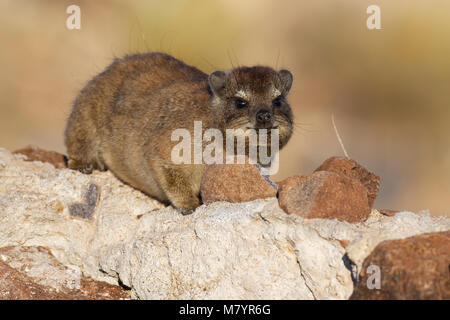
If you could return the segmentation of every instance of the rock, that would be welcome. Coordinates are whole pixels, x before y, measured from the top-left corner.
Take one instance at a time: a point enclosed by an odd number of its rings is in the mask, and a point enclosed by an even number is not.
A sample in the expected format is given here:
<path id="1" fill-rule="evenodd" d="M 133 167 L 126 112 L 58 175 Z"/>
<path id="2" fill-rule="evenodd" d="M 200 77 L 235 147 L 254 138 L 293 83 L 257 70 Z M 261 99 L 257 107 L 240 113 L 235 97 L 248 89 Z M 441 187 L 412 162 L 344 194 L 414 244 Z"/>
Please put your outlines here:
<path id="1" fill-rule="evenodd" d="M 41 149 L 33 146 L 29 146 L 24 148 L 17 150 L 12 153 L 17 154 L 21 154 L 26 156 L 26 161 L 39 161 L 53 164 L 55 168 L 67 168 L 67 158 L 63 155 L 53 151 L 49 151 Z"/>
<path id="2" fill-rule="evenodd" d="M 396 210 L 386 209 L 381 209 L 379 210 L 378 210 L 381 214 L 392 217 L 393 216 L 397 213 L 401 211 Z"/>
<path id="3" fill-rule="evenodd" d="M 332 172 L 319 171 L 311 174 L 291 177 L 279 183 L 278 197 L 280 206 L 286 213 L 299 215 L 305 218 L 337 219 L 341 221 L 347 221 L 353 223 L 363 221 L 367 219 L 371 211 L 368 205 L 366 188 L 358 181 Z"/>
<path id="4" fill-rule="evenodd" d="M 450 218 L 443 216 L 431 217 L 428 211 L 423 211 L 413 215 L 407 212 L 398 212 L 394 217 L 381 216 L 381 218 L 376 218 L 372 217 L 365 221 L 365 231 L 360 233 L 354 238 L 351 234 L 345 233 L 341 235 L 354 240 L 350 242 L 346 248 L 347 255 L 356 266 L 358 271 L 362 269 L 362 265 L 365 259 L 374 249 L 380 242 L 388 240 L 401 239 L 424 233 L 445 231 L 450 229 L 448 224 Z M 341 234 L 336 228 L 331 235 L 321 232 L 323 236 L 336 237 L 336 233 Z"/>
<path id="5" fill-rule="evenodd" d="M 343 248 L 347 247 L 347 245 L 348 245 L 350 241 L 345 239 L 341 240 L 339 242 Z"/>
<path id="6" fill-rule="evenodd" d="M 379 244 L 364 261 L 360 279 L 350 299 L 422 299 L 450 299 L 450 231 L 424 234 L 400 240 L 385 241 Z M 370 278 L 374 272 L 366 272 L 371 265 L 379 267 L 380 280 L 378 289 L 372 285 L 374 280 Z"/>
<path id="7" fill-rule="evenodd" d="M 89 299 L 102 300 L 122 299 L 129 298 L 128 293 L 118 285 L 113 285 L 88 278 L 82 276 L 81 271 L 78 267 L 71 267 L 64 266 L 56 260 L 47 248 L 36 246 L 38 247 L 6 247 L 0 248 L 0 300 L 22 299 L 55 300 L 55 299 L 74 300 L 85 300 Z"/>
<path id="8" fill-rule="evenodd" d="M 206 166 L 202 177 L 201 186 L 201 195 L 203 203 L 208 204 L 218 201 L 225 201 L 234 203 L 243 202 L 272 197 L 276 197 L 276 190 L 273 185 L 262 176 L 258 168 L 254 165 L 246 163 L 244 164 L 214 164 Z"/>
<path id="9" fill-rule="evenodd" d="M 97 172 L 87 175 L 68 169 L 57 170 L 48 163 L 22 161 L 22 156 L 13 155 L 0 147 L 0 247 L 47 247 L 60 265 L 73 269 L 79 268 L 84 277 L 89 277 L 94 281 L 105 281 L 115 286 L 120 283 L 130 289 L 131 299 L 348 299 L 354 290 L 352 278 L 356 278 L 364 260 L 378 243 L 384 240 L 399 239 L 423 233 L 450 230 L 450 217 L 431 217 L 426 213 L 399 212 L 393 218 L 375 214 L 359 224 L 325 219 L 305 219 L 296 215 L 287 215 L 279 206 L 276 197 L 241 203 L 217 202 L 199 207 L 192 215 L 184 216 L 171 207 L 167 207 L 122 183 L 109 172 Z M 85 204 L 92 209 L 88 217 L 71 215 L 70 206 L 77 203 Z M 22 281 L 24 286 L 40 289 L 48 284 L 38 282 L 34 279 Z M 92 184 L 98 186 L 97 198 L 92 196 Z M 9 271 L 19 271 L 7 265 Z M 5 294 L 8 290 L 0 289 L 0 294 Z"/>
<path id="10" fill-rule="evenodd" d="M 315 170 L 315 172 L 320 171 L 328 171 L 333 172 L 352 178 L 359 180 L 367 189 L 368 195 L 369 207 L 372 207 L 376 197 L 377 197 L 380 188 L 381 178 L 360 165 L 355 161 L 351 159 L 343 157 L 331 157 Z"/>

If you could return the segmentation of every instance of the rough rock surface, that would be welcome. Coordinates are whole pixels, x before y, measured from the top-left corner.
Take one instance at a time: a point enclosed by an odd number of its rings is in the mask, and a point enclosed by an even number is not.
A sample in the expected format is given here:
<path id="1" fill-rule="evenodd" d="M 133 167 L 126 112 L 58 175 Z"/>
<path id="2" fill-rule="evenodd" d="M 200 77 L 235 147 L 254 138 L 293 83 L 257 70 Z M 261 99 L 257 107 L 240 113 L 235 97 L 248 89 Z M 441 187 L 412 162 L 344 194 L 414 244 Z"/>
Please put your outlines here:
<path id="1" fill-rule="evenodd" d="M 393 216 L 397 213 L 401 211 L 396 210 L 386 209 L 379 209 L 378 211 L 382 214 L 388 216 Z"/>
<path id="2" fill-rule="evenodd" d="M 354 160 L 348 158 L 342 157 L 331 157 L 315 170 L 315 172 L 320 171 L 326 171 L 333 172 L 358 180 L 366 187 L 368 194 L 369 207 L 372 208 L 374 201 L 378 194 L 380 188 L 381 178 L 368 170 L 359 164 Z"/>
<path id="3" fill-rule="evenodd" d="M 24 148 L 17 150 L 12 153 L 17 154 L 21 154 L 25 156 L 24 160 L 29 161 L 39 161 L 53 164 L 55 168 L 66 168 L 67 166 L 66 164 L 67 160 L 65 156 L 59 153 L 53 151 L 49 151 L 41 149 L 35 146 L 29 146 Z"/>
<path id="4" fill-rule="evenodd" d="M 429 233 L 411 237 L 401 240 L 391 240 L 380 243 L 364 261 L 360 279 L 350 299 L 445 299 L 450 300 L 450 231 L 436 233 Z M 378 266 L 380 272 L 379 291 L 375 288 L 370 289 L 366 282 L 373 282 L 372 272 L 366 272 L 370 266 Z"/>
<path id="5" fill-rule="evenodd" d="M 0 247 L 13 246 L 46 246 L 63 266 L 78 267 L 84 276 L 116 285 L 120 282 L 131 289 L 131 298 L 152 299 L 348 299 L 353 291 L 353 280 L 365 259 L 380 241 L 392 239 L 399 239 L 423 233 L 450 230 L 450 217 L 431 217 L 426 213 L 399 212 L 394 217 L 387 217 L 374 211 L 366 221 L 354 224 L 326 219 L 304 219 L 299 216 L 286 214 L 279 206 L 276 197 L 242 203 L 217 202 L 199 207 L 192 215 L 184 216 L 172 208 L 167 207 L 120 182 L 110 172 L 95 172 L 89 176 L 67 169 L 55 169 L 52 165 L 39 162 L 26 162 L 20 157 L 0 148 Z M 99 187 L 97 197 L 89 218 L 70 215 L 71 204 L 88 203 L 86 197 L 92 183 Z"/>
<path id="6" fill-rule="evenodd" d="M 79 268 L 74 266 L 72 267 L 64 266 L 56 260 L 47 248 L 41 247 L 30 247 L 22 246 L 20 247 L 6 247 L 0 248 L 0 300 L 23 299 L 53 300 L 57 299 L 72 300 L 81 300 L 91 299 L 100 300 L 125 299 L 129 297 L 128 293 L 119 286 L 93 280 L 82 276 Z"/>
<path id="7" fill-rule="evenodd" d="M 368 205 L 367 194 L 366 188 L 357 180 L 331 172 L 319 171 L 308 175 L 304 175 L 289 177 L 278 184 L 278 195 L 280 207 L 288 214 L 292 214 L 299 215 L 305 218 L 315 218 L 336 219 L 353 223 L 363 221 L 367 219 L 371 211 Z"/>
<path id="8" fill-rule="evenodd" d="M 275 197 L 277 191 L 260 173 L 259 169 L 254 165 L 246 163 L 244 164 L 214 164 L 206 166 L 202 177 L 201 186 L 201 194 L 202 200 L 206 205 L 217 201 L 238 202 L 244 202 L 266 198 Z"/>

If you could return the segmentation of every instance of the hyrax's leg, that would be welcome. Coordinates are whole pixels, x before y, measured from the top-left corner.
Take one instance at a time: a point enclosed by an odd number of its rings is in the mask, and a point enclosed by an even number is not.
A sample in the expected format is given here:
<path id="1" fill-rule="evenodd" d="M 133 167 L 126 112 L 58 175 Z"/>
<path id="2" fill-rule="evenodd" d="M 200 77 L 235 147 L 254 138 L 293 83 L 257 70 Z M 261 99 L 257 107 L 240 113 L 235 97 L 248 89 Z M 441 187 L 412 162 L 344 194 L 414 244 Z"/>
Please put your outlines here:
<path id="1" fill-rule="evenodd" d="M 88 162 L 84 162 L 79 160 L 71 159 L 69 158 L 68 162 L 68 166 L 70 169 L 77 170 L 85 174 L 90 174 L 94 171 L 92 170 L 106 171 L 106 166 L 101 163 L 96 162 L 98 161 Z"/>
<path id="2" fill-rule="evenodd" d="M 106 169 L 99 156 L 100 150 L 100 139 L 97 135 L 97 131 L 91 119 L 88 119 L 86 114 L 82 112 L 84 110 L 75 109 L 69 118 L 67 127 L 65 133 L 65 141 L 68 153 L 69 162 L 68 163 L 69 168 L 80 171 L 87 174 L 91 173 L 95 169 L 103 171 Z"/>
<path id="3" fill-rule="evenodd" d="M 75 170 L 77 170 L 85 174 L 89 174 L 92 173 L 93 169 L 93 168 L 92 164 L 83 162 L 83 161 L 72 159 L 69 158 L 68 165 L 69 168 Z"/>
<path id="4" fill-rule="evenodd" d="M 176 208 L 180 209 L 182 214 L 190 214 L 200 205 L 200 201 L 198 191 L 196 191 L 192 182 L 186 175 L 188 171 L 179 166 L 173 166 L 163 165 L 156 168 L 155 169 L 157 176 L 158 182 L 165 192 L 169 200 Z"/>

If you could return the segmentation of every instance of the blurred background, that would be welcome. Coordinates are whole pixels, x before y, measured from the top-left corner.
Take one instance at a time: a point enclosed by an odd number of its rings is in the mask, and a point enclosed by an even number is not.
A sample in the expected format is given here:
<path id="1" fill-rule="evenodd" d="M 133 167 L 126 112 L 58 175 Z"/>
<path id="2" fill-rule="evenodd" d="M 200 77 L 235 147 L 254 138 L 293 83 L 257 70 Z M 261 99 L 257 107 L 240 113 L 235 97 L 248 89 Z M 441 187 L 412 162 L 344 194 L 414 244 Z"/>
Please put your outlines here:
<path id="1" fill-rule="evenodd" d="M 280 172 L 273 178 L 277 181 L 294 174 L 310 173 L 330 156 L 343 155 L 331 122 L 332 113 L 349 156 L 382 178 L 381 190 L 374 207 L 381 209 L 430 210 L 432 215 L 450 215 L 450 34 L 450 1 L 385 0 L 322 1 L 238 0 L 59 1 L 0 0 L 0 146 L 12 151 L 30 144 L 64 153 L 63 134 L 65 123 L 75 96 L 91 77 L 102 71 L 116 57 L 131 53 L 150 51 L 164 51 L 209 73 L 216 69 L 228 69 L 233 66 L 262 64 L 291 70 L 295 78 L 290 98 L 296 120 L 294 137 L 280 155 Z M 381 30 L 369 30 L 366 26 L 366 8 L 373 3 L 381 7 Z M 71 3 L 81 7 L 81 30 L 66 29 L 67 8 Z"/>

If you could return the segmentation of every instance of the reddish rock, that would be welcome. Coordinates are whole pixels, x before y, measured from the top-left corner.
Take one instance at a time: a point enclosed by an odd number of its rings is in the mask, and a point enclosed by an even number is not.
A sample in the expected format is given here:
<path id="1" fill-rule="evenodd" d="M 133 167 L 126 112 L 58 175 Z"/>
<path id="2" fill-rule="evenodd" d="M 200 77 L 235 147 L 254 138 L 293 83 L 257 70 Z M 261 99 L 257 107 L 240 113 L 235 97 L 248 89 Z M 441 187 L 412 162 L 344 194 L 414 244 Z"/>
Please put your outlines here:
<path id="1" fill-rule="evenodd" d="M 254 165 L 246 163 L 247 164 L 214 164 L 206 166 L 201 181 L 201 195 L 203 203 L 208 204 L 218 201 L 237 202 L 243 202 L 272 197 L 276 197 L 276 190 L 260 173 L 259 169 Z"/>
<path id="2" fill-rule="evenodd" d="M 37 284 L 29 277 L 5 263 L 0 260 L 0 300 L 44 300 L 71 299 L 69 294 L 57 292 L 56 289 L 50 288 Z"/>
<path id="3" fill-rule="evenodd" d="M 351 159 L 343 157 L 331 157 L 315 170 L 315 172 L 320 171 L 328 171 L 333 172 L 344 175 L 348 177 L 353 178 L 358 180 L 367 188 L 368 192 L 368 196 L 369 206 L 372 208 L 374 201 L 378 194 L 381 182 L 381 178 L 360 165 L 355 161 Z"/>
<path id="4" fill-rule="evenodd" d="M 346 248 L 350 242 L 350 240 L 342 239 L 344 240 L 340 240 L 339 242 L 343 248 Z"/>
<path id="5" fill-rule="evenodd" d="M 47 151 L 37 147 L 29 146 L 28 147 L 14 151 L 13 154 L 22 154 L 27 157 L 26 161 L 39 161 L 43 162 L 50 163 L 56 168 L 58 169 L 67 167 L 66 162 L 66 157 L 59 153 L 52 151 Z"/>
<path id="6" fill-rule="evenodd" d="M 12 246 L 0 248 L 0 300 L 103 300 L 129 299 L 128 292 L 119 286 L 106 283 L 82 276 L 81 272 L 76 273 L 71 269 L 58 262 L 47 248 L 41 247 L 20 247 Z"/>
<path id="7" fill-rule="evenodd" d="M 279 183 L 278 195 L 280 207 L 288 214 L 295 214 L 307 218 L 314 218 L 337 219 L 341 221 L 346 221 L 354 223 L 366 220 L 371 212 L 368 202 L 366 189 L 358 180 L 349 178 L 332 172 L 323 171 L 319 171 L 308 175 L 303 175 L 290 177 Z"/>
<path id="8" fill-rule="evenodd" d="M 364 261 L 360 279 L 350 299 L 441 299 L 450 300 L 450 231 L 441 232 L 424 234 L 400 240 L 393 240 L 381 242 Z M 367 281 L 373 274 L 365 271 L 370 265 L 378 266 L 380 270 L 380 289 L 368 289 Z M 373 276 L 368 283 L 372 285 Z"/>

